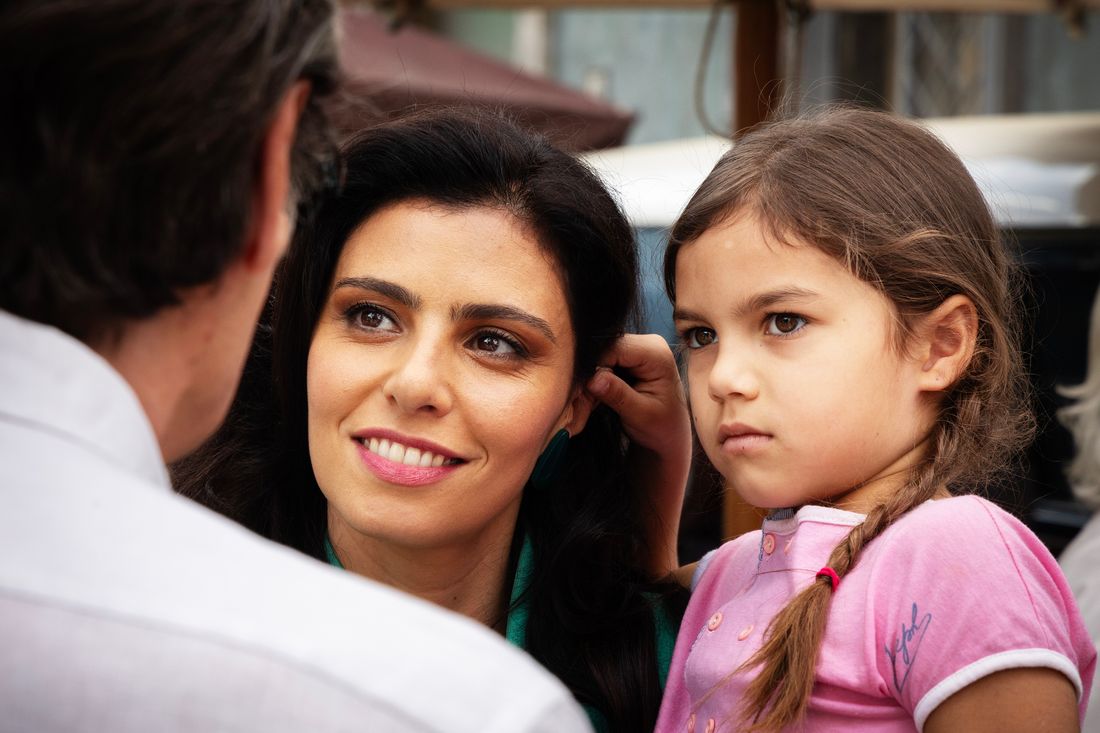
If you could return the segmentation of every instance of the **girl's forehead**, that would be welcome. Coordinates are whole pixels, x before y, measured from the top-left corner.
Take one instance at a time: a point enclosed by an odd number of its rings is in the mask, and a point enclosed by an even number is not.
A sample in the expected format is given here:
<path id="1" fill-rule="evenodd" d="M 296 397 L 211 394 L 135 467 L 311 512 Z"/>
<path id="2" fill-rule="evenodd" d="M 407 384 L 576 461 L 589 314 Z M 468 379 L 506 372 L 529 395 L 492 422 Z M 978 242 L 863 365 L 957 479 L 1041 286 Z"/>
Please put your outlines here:
<path id="1" fill-rule="evenodd" d="M 677 255 L 677 272 L 699 270 L 705 273 L 742 277 L 749 272 L 754 277 L 798 274 L 855 277 L 842 264 L 814 244 L 794 235 L 787 235 L 781 239 L 754 216 L 742 216 L 709 228 L 694 241 L 681 247 Z M 713 267 L 721 267 L 720 272 L 711 272 Z"/>
<path id="2" fill-rule="evenodd" d="M 857 277 L 842 263 L 811 243 L 791 236 L 780 242 L 754 219 L 746 217 L 709 229 L 695 241 L 683 246 L 678 253 L 676 263 L 676 307 L 690 309 L 719 307 L 724 311 L 752 310 L 753 304 L 761 306 L 771 303 L 852 298 L 884 300 L 880 292 Z"/>

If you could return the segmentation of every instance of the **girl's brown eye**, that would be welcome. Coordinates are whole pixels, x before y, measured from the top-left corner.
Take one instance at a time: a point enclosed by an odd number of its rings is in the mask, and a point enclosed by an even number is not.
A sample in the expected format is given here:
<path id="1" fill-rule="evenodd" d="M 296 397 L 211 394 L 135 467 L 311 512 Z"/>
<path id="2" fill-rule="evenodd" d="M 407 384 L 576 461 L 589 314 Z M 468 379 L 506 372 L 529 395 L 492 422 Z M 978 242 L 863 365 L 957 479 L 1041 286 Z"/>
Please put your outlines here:
<path id="1" fill-rule="evenodd" d="M 713 329 L 698 327 L 691 329 L 684 333 L 683 340 L 686 347 L 690 349 L 696 349 L 711 345 L 717 341 L 717 334 Z"/>
<path id="2" fill-rule="evenodd" d="M 776 326 L 779 331 L 783 333 L 789 333 L 795 330 L 798 326 L 798 319 L 788 314 L 781 314 L 776 317 Z"/>
<path id="3" fill-rule="evenodd" d="M 805 318 L 796 314 L 790 313 L 777 313 L 769 316 L 766 322 L 766 333 L 770 335 L 779 336 L 784 336 L 792 334 L 800 330 L 805 326 L 807 322 Z"/>

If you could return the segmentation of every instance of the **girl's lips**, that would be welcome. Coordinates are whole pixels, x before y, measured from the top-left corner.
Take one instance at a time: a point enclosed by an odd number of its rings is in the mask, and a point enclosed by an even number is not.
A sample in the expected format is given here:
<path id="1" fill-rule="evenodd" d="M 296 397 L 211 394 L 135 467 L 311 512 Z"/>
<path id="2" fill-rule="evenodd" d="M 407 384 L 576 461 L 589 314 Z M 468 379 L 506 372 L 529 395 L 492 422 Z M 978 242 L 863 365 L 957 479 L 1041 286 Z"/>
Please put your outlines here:
<path id="1" fill-rule="evenodd" d="M 409 465 L 405 463 L 397 462 L 373 452 L 361 441 L 356 440 L 356 445 L 361 459 L 370 471 L 385 482 L 404 486 L 421 486 L 430 484 L 441 480 L 463 464 L 457 462 L 434 466 Z"/>
<path id="2" fill-rule="evenodd" d="M 735 454 L 745 454 L 759 451 L 764 449 L 772 441 L 772 436 L 761 433 L 741 433 L 736 435 L 726 437 L 721 443 L 723 452 Z"/>
<path id="3" fill-rule="evenodd" d="M 773 436 L 745 423 L 735 422 L 721 425 L 717 436 L 723 452 L 730 454 L 744 454 L 756 452 L 764 449 L 771 441 Z"/>

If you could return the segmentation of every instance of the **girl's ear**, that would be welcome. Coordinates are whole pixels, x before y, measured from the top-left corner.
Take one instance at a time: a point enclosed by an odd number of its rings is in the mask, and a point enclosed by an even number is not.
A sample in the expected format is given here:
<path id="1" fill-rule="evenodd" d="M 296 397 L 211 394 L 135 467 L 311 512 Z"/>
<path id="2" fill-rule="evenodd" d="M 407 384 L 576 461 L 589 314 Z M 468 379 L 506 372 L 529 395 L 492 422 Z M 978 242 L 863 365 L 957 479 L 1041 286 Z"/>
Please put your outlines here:
<path id="1" fill-rule="evenodd" d="M 563 428 L 569 432 L 570 436 L 576 436 L 583 430 L 596 404 L 596 399 L 581 385 L 574 387 L 572 395 L 563 412 L 559 429 Z"/>
<path id="2" fill-rule="evenodd" d="M 918 329 L 917 357 L 921 370 L 918 379 L 918 386 L 921 391 L 932 392 L 944 391 L 954 384 L 964 372 L 975 352 L 978 329 L 977 311 L 972 301 L 964 295 L 958 294 L 950 297 L 924 318 Z"/>

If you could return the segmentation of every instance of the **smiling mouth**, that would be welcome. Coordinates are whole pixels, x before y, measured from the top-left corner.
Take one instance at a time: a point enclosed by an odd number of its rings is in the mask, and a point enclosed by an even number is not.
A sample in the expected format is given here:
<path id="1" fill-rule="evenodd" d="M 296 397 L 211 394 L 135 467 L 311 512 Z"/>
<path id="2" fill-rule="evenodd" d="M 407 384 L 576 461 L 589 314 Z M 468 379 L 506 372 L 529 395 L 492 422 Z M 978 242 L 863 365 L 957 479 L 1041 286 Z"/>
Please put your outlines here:
<path id="1" fill-rule="evenodd" d="M 429 468 L 461 464 L 462 460 L 455 458 L 449 458 L 441 454 L 408 446 L 392 440 L 384 438 L 380 439 L 373 438 L 356 438 L 358 443 L 371 453 L 389 461 L 411 467 Z"/>

